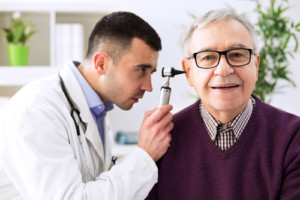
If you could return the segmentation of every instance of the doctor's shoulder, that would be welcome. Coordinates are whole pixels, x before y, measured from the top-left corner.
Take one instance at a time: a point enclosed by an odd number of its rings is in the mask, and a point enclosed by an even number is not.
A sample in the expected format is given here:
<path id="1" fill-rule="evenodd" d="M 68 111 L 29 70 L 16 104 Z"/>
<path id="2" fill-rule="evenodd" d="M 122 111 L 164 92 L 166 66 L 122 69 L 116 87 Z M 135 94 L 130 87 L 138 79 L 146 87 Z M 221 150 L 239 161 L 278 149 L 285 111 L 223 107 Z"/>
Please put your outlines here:
<path id="1" fill-rule="evenodd" d="M 54 111 L 55 112 L 57 105 L 61 105 L 65 103 L 61 95 L 63 95 L 60 88 L 58 80 L 57 75 L 53 75 L 36 81 L 31 82 L 22 87 L 15 95 L 13 95 L 0 111 L 0 119 L 4 121 L 10 121 L 12 122 L 18 120 L 25 120 L 25 115 L 29 115 L 34 113 L 40 110 L 44 111 L 45 115 L 50 114 Z"/>

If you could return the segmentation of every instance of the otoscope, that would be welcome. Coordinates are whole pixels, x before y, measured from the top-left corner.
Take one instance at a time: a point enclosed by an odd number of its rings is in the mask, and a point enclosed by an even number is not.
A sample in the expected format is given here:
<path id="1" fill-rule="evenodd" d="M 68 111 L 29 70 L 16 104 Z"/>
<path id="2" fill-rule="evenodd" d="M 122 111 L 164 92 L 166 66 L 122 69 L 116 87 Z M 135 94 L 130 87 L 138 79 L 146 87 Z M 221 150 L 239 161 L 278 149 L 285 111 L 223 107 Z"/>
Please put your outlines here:
<path id="1" fill-rule="evenodd" d="M 164 105 L 169 104 L 170 96 L 171 92 L 171 88 L 169 87 L 170 83 L 170 77 L 174 77 L 176 75 L 180 74 L 185 73 L 185 71 L 177 70 L 172 67 L 173 68 L 162 68 L 162 77 L 167 77 L 167 81 L 161 88 L 160 92 L 159 107 L 162 107 Z"/>

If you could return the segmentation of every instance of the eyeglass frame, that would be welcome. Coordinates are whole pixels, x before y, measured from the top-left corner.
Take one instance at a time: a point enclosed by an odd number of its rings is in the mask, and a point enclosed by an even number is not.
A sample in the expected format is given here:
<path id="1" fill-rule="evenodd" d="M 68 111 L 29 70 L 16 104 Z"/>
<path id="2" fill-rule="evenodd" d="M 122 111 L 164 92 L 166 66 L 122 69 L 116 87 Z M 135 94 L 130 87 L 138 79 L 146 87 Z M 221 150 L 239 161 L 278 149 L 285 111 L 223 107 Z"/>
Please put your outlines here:
<path id="1" fill-rule="evenodd" d="M 234 49 L 229 49 L 225 51 L 208 50 L 205 50 L 193 53 L 192 56 L 188 57 L 187 59 L 195 58 L 194 59 L 197 67 L 203 69 L 210 69 L 214 68 L 218 66 L 222 55 L 224 55 L 228 64 L 233 67 L 241 67 L 249 64 L 251 61 L 252 54 L 255 55 L 255 53 L 253 49 L 247 48 L 232 48 Z M 250 54 L 249 61 L 248 63 L 241 65 L 234 65 L 230 64 L 227 57 L 227 53 L 230 51 L 234 50 L 238 50 L 239 49 L 248 50 Z M 200 53 L 204 53 L 202 52 L 214 52 L 218 53 L 219 57 L 217 64 L 215 66 L 206 68 L 204 67 L 200 67 L 197 62 L 196 56 Z"/>

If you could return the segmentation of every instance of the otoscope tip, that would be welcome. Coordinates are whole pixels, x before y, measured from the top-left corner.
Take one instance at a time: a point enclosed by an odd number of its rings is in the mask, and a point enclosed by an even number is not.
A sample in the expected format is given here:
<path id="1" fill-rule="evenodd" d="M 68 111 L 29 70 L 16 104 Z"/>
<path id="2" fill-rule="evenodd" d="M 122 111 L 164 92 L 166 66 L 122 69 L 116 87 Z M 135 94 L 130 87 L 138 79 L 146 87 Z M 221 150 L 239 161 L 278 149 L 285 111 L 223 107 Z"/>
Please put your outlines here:
<path id="1" fill-rule="evenodd" d="M 176 75 L 180 74 L 185 73 L 185 71 L 177 70 L 176 69 L 172 67 L 173 68 L 162 68 L 162 77 L 174 77 Z"/>

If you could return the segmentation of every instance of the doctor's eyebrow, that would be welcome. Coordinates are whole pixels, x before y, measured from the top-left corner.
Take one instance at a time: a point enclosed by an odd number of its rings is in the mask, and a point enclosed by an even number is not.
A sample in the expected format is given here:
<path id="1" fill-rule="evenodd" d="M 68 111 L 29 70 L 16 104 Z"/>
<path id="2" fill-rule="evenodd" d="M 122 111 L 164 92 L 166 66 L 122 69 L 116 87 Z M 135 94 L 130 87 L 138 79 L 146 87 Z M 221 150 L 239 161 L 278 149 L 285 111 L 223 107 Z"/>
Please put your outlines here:
<path id="1" fill-rule="evenodd" d="M 154 68 L 150 65 L 146 64 L 142 64 L 135 66 L 140 69 L 150 69 Z M 154 70 L 151 70 L 151 74 L 152 74 L 157 71 L 155 70 L 157 69 L 152 69 Z"/>

